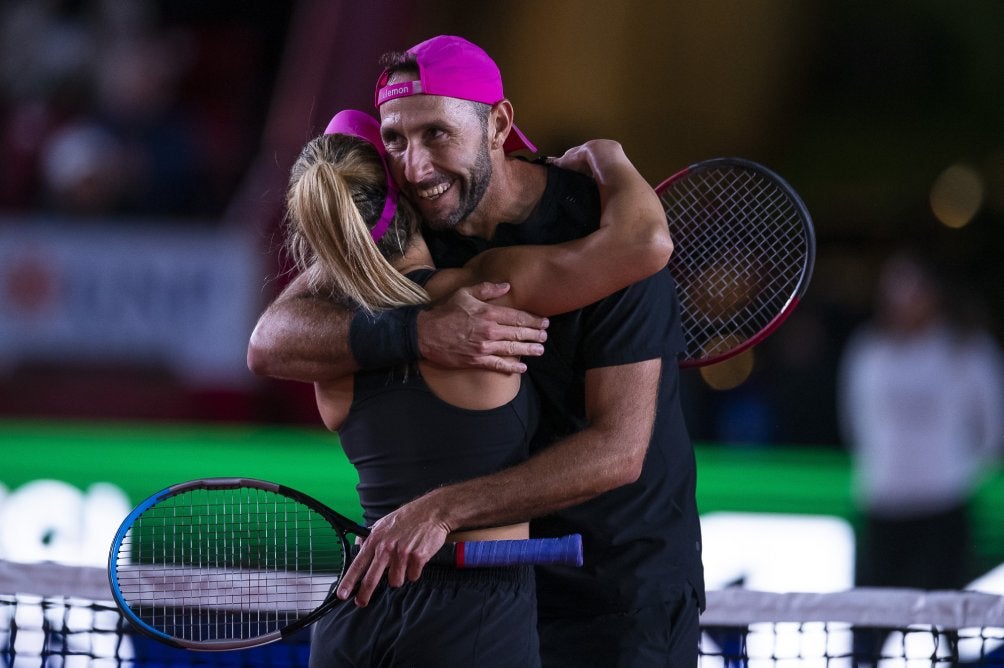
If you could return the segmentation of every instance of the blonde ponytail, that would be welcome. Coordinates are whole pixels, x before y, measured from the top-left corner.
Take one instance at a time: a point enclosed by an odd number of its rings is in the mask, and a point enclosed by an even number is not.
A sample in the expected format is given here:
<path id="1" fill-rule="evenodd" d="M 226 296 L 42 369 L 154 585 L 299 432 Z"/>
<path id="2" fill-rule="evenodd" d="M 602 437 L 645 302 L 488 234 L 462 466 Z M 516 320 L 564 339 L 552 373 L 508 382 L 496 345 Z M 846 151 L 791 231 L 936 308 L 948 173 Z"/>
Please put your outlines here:
<path id="1" fill-rule="evenodd" d="M 287 247 L 298 269 L 306 272 L 311 290 L 335 298 L 348 298 L 367 311 L 426 303 L 430 300 L 426 291 L 395 270 L 387 258 L 404 252 L 413 233 L 417 230 L 417 217 L 405 201 L 401 200 L 391 226 L 377 244 L 369 234 L 383 207 L 387 186 L 383 166 L 375 149 L 362 139 L 336 134 L 317 137 L 306 146 L 292 169 L 287 195 Z"/>

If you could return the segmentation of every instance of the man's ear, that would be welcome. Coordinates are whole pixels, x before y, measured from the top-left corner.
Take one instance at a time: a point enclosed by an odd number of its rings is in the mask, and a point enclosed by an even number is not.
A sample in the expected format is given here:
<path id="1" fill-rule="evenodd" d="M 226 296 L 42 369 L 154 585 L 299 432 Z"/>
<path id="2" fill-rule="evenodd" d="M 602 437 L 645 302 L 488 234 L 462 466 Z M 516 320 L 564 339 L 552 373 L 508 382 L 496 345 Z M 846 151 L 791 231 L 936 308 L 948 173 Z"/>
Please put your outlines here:
<path id="1" fill-rule="evenodd" d="M 513 126 L 513 107 L 508 99 L 503 99 L 493 105 L 489 121 L 489 139 L 492 149 L 500 149 L 504 144 Z"/>

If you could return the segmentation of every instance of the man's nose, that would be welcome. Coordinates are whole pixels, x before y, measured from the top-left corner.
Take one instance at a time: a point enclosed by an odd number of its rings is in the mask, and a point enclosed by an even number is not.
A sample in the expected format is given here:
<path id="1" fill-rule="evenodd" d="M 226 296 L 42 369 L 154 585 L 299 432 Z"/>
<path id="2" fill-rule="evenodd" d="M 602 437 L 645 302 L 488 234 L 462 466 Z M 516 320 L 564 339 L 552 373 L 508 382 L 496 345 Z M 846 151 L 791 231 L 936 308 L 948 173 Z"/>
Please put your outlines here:
<path id="1" fill-rule="evenodd" d="M 401 163 L 403 168 L 403 175 L 406 182 L 411 183 L 420 183 L 431 171 L 431 163 L 428 150 L 420 145 L 410 145 L 404 152 L 401 159 Z"/>

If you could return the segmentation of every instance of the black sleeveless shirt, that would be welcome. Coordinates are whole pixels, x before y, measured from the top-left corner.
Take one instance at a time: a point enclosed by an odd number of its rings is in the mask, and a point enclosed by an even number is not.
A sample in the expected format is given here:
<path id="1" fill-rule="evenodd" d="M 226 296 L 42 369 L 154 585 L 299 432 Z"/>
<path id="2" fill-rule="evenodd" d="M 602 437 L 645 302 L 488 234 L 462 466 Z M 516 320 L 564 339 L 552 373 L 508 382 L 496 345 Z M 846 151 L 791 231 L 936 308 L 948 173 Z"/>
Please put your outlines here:
<path id="1" fill-rule="evenodd" d="M 431 391 L 415 366 L 408 368 L 356 373 L 353 402 L 349 413 L 339 432 L 342 448 L 359 473 L 358 491 L 368 525 L 402 505 L 436 487 L 488 474 L 513 465 L 527 458 L 531 439 L 537 427 L 537 400 L 531 384 L 524 380 L 515 398 L 501 407 L 485 410 L 471 410 L 457 407 L 442 400 Z"/>
<path id="2" fill-rule="evenodd" d="M 436 396 L 424 381 L 416 364 L 392 369 L 358 372 L 354 376 L 353 400 L 348 416 L 338 431 L 343 449 L 359 473 L 358 491 L 368 525 L 402 505 L 436 487 L 485 475 L 521 462 L 528 457 L 530 443 L 538 425 L 539 410 L 537 396 L 529 379 L 524 379 L 516 396 L 503 406 L 486 410 L 471 410 L 454 406 Z M 423 285 L 430 274 L 415 272 L 408 277 Z"/>

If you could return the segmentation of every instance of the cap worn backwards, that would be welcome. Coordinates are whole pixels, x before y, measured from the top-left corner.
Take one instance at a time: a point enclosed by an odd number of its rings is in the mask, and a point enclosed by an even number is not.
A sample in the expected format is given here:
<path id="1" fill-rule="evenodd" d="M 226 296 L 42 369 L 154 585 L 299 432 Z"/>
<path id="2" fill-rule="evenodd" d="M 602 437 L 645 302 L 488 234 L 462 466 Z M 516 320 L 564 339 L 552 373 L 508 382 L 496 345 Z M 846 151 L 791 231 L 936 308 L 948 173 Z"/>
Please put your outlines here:
<path id="1" fill-rule="evenodd" d="M 374 242 L 379 241 L 386 232 L 396 213 L 399 190 L 391 175 L 386 160 L 386 150 L 381 138 L 379 122 L 372 115 L 356 110 L 349 109 L 338 112 L 331 120 L 326 127 L 324 134 L 344 134 L 358 137 L 372 144 L 380 156 L 384 169 L 387 186 L 387 190 L 385 202 L 380 218 L 370 231 Z"/>
<path id="2" fill-rule="evenodd" d="M 492 105 L 505 98 L 500 70 L 484 50 L 462 37 L 441 35 L 420 43 L 406 51 L 418 61 L 419 80 L 388 84 L 389 72 L 385 69 L 378 79 L 375 95 L 375 104 L 377 108 L 389 100 L 420 94 L 450 97 Z M 502 148 L 507 152 L 523 149 L 536 152 L 536 148 L 514 124 Z"/>

